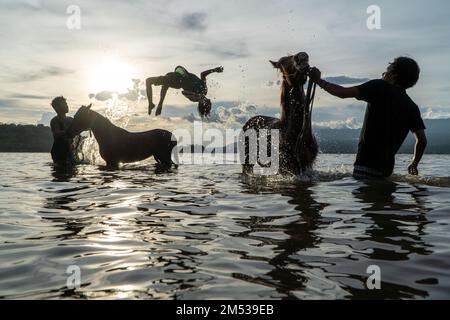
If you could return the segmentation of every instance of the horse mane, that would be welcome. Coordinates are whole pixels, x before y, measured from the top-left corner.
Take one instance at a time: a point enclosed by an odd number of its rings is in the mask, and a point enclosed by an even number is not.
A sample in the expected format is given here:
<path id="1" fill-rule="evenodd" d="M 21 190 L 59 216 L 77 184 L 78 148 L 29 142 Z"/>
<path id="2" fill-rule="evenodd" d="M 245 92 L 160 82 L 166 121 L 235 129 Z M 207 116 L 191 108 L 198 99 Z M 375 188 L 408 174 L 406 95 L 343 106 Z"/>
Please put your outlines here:
<path id="1" fill-rule="evenodd" d="M 100 121 L 98 122 L 108 123 L 114 125 L 108 118 L 102 115 L 98 112 L 93 110 L 90 110 L 91 114 L 93 115 L 94 119 L 95 122 Z"/>
<path id="2" fill-rule="evenodd" d="M 280 105 L 282 110 L 281 113 L 282 116 L 280 120 L 284 123 L 285 119 L 287 110 L 286 107 L 288 105 L 288 101 L 287 100 L 289 97 L 289 90 L 287 87 L 289 86 L 286 80 L 283 79 L 281 86 L 281 92 L 280 101 Z"/>
<path id="3" fill-rule="evenodd" d="M 300 96 L 298 90 L 291 90 L 299 86 L 297 79 L 291 76 L 288 69 L 292 68 L 294 61 L 294 55 L 288 55 L 283 57 L 282 57 L 276 62 L 271 61 L 272 65 L 276 68 L 282 73 L 283 77 L 281 88 L 280 104 L 281 108 L 281 122 L 283 123 L 289 115 L 290 110 L 287 108 L 290 106 L 292 98 L 300 102 L 301 97 Z M 291 84 L 290 86 L 286 78 L 290 80 Z"/>
<path id="4" fill-rule="evenodd" d="M 281 119 L 282 123 L 283 122 L 287 119 L 283 119 L 290 116 L 289 114 L 292 110 L 289 109 L 289 106 L 291 106 L 291 99 L 295 99 L 295 102 L 301 103 L 301 97 L 300 93 L 302 89 L 300 85 L 295 81 L 291 87 L 285 79 L 283 79 L 281 86 L 280 102 L 282 119 Z M 293 90 L 291 89 L 296 88 L 299 87 L 298 90 Z"/>

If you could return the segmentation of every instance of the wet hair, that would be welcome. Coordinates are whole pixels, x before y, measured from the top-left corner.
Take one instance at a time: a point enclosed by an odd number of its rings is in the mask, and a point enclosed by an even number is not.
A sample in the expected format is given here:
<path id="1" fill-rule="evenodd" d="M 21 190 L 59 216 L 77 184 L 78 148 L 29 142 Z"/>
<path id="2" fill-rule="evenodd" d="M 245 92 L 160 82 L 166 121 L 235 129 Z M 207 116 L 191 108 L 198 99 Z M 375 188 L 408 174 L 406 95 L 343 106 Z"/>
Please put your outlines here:
<path id="1" fill-rule="evenodd" d="M 393 75 L 395 83 L 400 86 L 406 89 L 413 87 L 417 82 L 419 78 L 420 70 L 419 66 L 416 61 L 411 58 L 405 57 L 398 57 L 392 62 L 391 67 L 391 71 Z"/>
<path id="2" fill-rule="evenodd" d="M 210 115 L 211 109 L 211 100 L 205 97 L 204 97 L 200 99 L 198 103 L 198 110 L 201 117 L 208 116 Z"/>
<path id="3" fill-rule="evenodd" d="M 57 96 L 59 97 L 56 97 L 52 100 L 51 105 L 56 112 L 56 113 L 60 114 L 61 113 L 66 113 L 68 112 L 67 108 L 61 105 L 67 100 L 62 96 Z"/>

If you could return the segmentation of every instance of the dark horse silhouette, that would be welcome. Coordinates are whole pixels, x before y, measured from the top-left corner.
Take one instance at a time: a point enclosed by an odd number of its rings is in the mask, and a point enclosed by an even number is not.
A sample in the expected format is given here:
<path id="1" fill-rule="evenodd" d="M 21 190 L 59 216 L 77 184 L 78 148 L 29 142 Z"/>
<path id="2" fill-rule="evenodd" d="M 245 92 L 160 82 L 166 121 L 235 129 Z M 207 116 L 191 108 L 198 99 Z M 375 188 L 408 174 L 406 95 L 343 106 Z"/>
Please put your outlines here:
<path id="1" fill-rule="evenodd" d="M 82 106 L 76 113 L 72 123 L 67 130 L 67 136 L 74 136 L 91 129 L 99 145 L 100 156 L 105 160 L 108 167 L 118 167 L 119 163 L 128 163 L 143 160 L 153 155 L 158 164 L 170 167 L 173 163 L 171 159 L 172 148 L 177 144 L 176 139 L 172 137 L 172 133 L 166 130 L 158 129 L 142 132 L 133 133 L 118 127 L 113 124 L 109 120 L 98 113 L 90 109 L 90 106 Z"/>
<path id="2" fill-rule="evenodd" d="M 281 115 L 280 119 L 260 115 L 253 117 L 247 121 L 243 128 L 244 134 L 247 130 L 252 129 L 256 131 L 259 138 L 259 130 L 264 129 L 280 129 L 279 160 L 279 173 L 284 174 L 292 174 L 297 175 L 312 167 L 318 153 L 318 146 L 312 131 L 310 106 L 312 98 L 311 99 L 312 81 L 308 86 L 307 96 L 305 96 L 304 88 L 309 70 L 309 58 L 306 53 L 301 52 L 295 55 L 283 57 L 277 62 L 270 61 L 274 67 L 281 71 L 283 78 L 281 89 Z M 250 160 L 249 154 L 250 150 L 249 145 L 249 138 L 247 137 L 244 142 L 244 156 L 243 173 L 252 173 L 254 165 Z M 270 134 L 268 138 L 269 154 L 270 152 Z M 267 166 L 267 164 L 259 164 L 262 166 Z M 260 141 L 258 140 L 258 150 Z"/>

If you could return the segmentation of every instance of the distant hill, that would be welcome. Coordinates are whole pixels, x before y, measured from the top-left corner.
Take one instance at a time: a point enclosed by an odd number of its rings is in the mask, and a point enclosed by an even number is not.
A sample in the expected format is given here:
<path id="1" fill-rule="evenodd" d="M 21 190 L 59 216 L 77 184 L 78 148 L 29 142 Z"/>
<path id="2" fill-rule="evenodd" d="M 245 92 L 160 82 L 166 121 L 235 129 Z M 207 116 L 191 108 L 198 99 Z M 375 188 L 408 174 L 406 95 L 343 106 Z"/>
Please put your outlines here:
<path id="1" fill-rule="evenodd" d="M 360 132 L 360 129 L 350 129 L 346 128 L 341 129 L 315 128 L 314 131 L 318 139 L 321 151 L 325 153 L 355 153 L 357 149 Z M 436 154 L 450 154 L 450 119 L 428 119 L 424 121 L 427 128 L 426 132 L 428 140 L 427 153 Z M 412 134 L 410 133 L 399 152 L 402 153 L 413 153 L 413 151 L 415 140 Z"/>
<path id="2" fill-rule="evenodd" d="M 0 152 L 50 152 L 53 140 L 50 128 L 42 125 L 28 125 L 0 124 Z M 317 136 L 321 151 L 325 153 L 355 153 L 357 149 L 360 129 L 352 129 L 344 128 L 340 129 L 320 128 L 315 128 L 314 132 Z M 433 154 L 450 154 L 450 119 L 430 119 L 424 121 L 427 128 L 428 144 L 426 152 Z M 400 153 L 412 153 L 414 146 L 414 139 L 412 134 L 409 134 L 406 141 L 400 150 Z"/>
<path id="3" fill-rule="evenodd" d="M 4 124 L 0 124 L 0 152 L 50 152 L 52 146 L 53 140 L 52 134 L 50 128 L 42 125 L 26 125 Z"/>

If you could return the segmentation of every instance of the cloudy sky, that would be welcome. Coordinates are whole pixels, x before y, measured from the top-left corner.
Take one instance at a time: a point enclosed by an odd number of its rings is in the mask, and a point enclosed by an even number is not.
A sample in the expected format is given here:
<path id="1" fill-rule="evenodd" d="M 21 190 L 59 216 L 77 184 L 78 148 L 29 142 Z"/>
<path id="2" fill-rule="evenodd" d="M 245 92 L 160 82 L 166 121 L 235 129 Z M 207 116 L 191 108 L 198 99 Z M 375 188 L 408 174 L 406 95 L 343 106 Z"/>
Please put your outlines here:
<path id="1" fill-rule="evenodd" d="M 207 68 L 222 65 L 226 71 L 222 74 L 214 74 L 209 77 L 210 93 L 214 106 L 232 107 L 243 103 L 255 105 L 259 114 L 277 114 L 279 109 L 279 76 L 268 63 L 268 59 L 277 59 L 285 54 L 305 51 L 309 53 L 311 65 L 317 65 L 325 76 L 338 83 L 350 85 L 368 78 L 378 78 L 392 59 L 400 55 L 411 56 L 419 62 L 422 70 L 420 82 L 409 93 L 420 106 L 426 117 L 445 117 L 450 115 L 450 41 L 449 1 L 388 1 L 374 0 L 334 1 L 265 0 L 190 1 L 160 0 L 126 2 L 122 1 L 88 1 L 0 0 L 0 41 L 2 45 L 0 52 L 0 123 L 36 123 L 51 116 L 50 98 L 61 94 L 67 97 L 72 111 L 82 104 L 93 102 L 94 108 L 101 108 L 105 103 L 100 95 L 91 99 L 88 95 L 115 90 L 123 93 L 134 84 L 130 80 L 165 74 L 180 65 L 197 74 Z M 338 100 L 319 91 L 314 116 L 315 123 L 358 123 L 362 117 L 365 106 L 355 100 Z M 194 107 L 173 89 L 168 94 L 164 111 L 165 116 L 193 113 Z M 370 4 L 377 4 L 381 10 L 381 30 L 368 30 L 366 23 L 369 16 L 366 11 Z M 72 5 L 78 6 L 81 11 L 80 29 L 67 28 L 67 23 L 71 16 L 66 10 Z M 146 101 L 134 102 L 135 114 L 145 116 Z M 155 104 L 159 97 L 159 90 L 155 90 Z"/>

